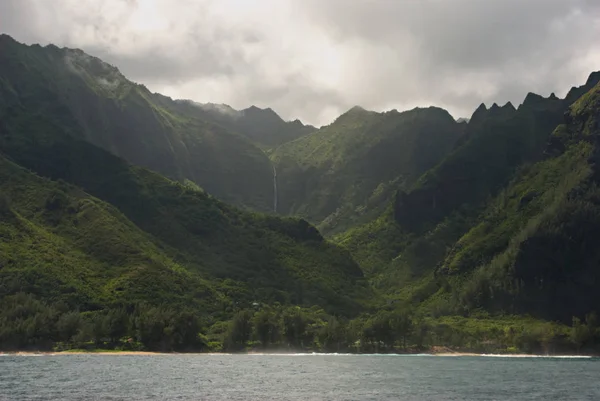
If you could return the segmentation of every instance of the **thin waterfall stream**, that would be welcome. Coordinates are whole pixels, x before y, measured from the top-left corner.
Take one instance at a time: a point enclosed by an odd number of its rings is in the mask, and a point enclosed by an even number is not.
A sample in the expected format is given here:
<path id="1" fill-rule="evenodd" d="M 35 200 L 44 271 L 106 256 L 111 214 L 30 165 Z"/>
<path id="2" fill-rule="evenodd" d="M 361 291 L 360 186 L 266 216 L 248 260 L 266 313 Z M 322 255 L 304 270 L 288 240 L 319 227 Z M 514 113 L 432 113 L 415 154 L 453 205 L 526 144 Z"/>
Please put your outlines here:
<path id="1" fill-rule="evenodd" d="M 277 183 L 277 172 L 275 166 L 276 165 L 272 165 L 273 169 L 273 191 L 274 195 L 273 199 L 274 199 L 273 209 L 274 213 L 277 213 L 278 196 Z"/>

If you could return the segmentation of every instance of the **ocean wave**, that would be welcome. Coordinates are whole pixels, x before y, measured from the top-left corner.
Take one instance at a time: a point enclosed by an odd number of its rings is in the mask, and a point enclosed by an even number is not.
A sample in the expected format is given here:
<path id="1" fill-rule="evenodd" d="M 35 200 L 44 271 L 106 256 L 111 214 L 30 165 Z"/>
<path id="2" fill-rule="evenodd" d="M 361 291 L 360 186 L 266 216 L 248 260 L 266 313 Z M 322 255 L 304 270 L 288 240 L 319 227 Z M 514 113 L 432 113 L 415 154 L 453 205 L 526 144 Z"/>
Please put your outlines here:
<path id="1" fill-rule="evenodd" d="M 260 353 L 252 352 L 247 355 L 266 356 L 342 356 L 383 357 L 413 357 L 436 356 L 432 354 L 412 354 L 390 353 L 372 353 L 366 354 L 348 353 L 324 353 L 320 352 L 306 353 Z"/>
<path id="2" fill-rule="evenodd" d="M 478 356 L 487 357 L 513 358 L 547 358 L 570 359 L 588 359 L 593 358 L 593 356 L 587 355 L 541 355 L 519 354 L 513 354 L 515 355 L 507 354 L 482 354 Z"/>
<path id="3" fill-rule="evenodd" d="M 594 356 L 586 355 L 545 355 L 523 354 L 496 354 L 460 353 L 427 353 L 413 354 L 391 353 L 371 353 L 367 354 L 345 353 L 326 353 L 315 352 L 311 353 L 250 353 L 246 355 L 255 356 L 273 356 L 296 357 L 319 356 L 345 356 L 368 357 L 482 357 L 505 358 L 526 358 L 571 359 L 589 359 L 594 358 Z"/>

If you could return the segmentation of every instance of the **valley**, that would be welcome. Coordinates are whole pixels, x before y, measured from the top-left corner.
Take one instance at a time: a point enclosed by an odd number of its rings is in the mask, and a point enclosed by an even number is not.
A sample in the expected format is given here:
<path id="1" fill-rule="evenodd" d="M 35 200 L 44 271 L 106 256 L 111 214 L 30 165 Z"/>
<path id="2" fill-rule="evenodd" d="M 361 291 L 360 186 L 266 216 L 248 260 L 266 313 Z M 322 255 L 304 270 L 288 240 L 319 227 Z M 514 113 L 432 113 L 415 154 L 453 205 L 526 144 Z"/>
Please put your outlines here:
<path id="1" fill-rule="evenodd" d="M 196 351 L 301 350 L 331 352 L 421 352 L 441 346 L 463 351 L 501 353 L 598 353 L 600 349 L 600 300 L 596 286 L 599 281 L 600 196 L 598 167 L 600 139 L 600 72 L 591 73 L 584 85 L 572 87 L 564 98 L 526 93 L 522 104 L 480 105 L 469 118 L 456 120 L 448 111 L 434 106 L 378 113 L 355 106 L 321 128 L 282 119 L 270 108 L 249 107 L 240 111 L 226 105 L 170 99 L 128 79 L 115 67 L 78 49 L 22 44 L 7 35 L 0 35 L 0 350 L 49 350 Z"/>

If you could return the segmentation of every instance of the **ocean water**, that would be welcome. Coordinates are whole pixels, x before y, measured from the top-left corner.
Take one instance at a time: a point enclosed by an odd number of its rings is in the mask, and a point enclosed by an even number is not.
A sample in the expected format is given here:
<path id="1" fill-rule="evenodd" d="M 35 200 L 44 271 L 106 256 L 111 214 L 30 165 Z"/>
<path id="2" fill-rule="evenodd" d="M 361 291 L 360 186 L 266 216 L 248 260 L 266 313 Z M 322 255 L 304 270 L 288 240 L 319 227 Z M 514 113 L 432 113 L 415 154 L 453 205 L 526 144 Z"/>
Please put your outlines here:
<path id="1" fill-rule="evenodd" d="M 332 355 L 321 354 L 307 355 L 180 355 L 52 355 L 30 356 L 0 355 L 0 400 L 411 400 L 600 400 L 600 358 L 515 358 L 482 356 L 478 357 L 464 356 Z"/>

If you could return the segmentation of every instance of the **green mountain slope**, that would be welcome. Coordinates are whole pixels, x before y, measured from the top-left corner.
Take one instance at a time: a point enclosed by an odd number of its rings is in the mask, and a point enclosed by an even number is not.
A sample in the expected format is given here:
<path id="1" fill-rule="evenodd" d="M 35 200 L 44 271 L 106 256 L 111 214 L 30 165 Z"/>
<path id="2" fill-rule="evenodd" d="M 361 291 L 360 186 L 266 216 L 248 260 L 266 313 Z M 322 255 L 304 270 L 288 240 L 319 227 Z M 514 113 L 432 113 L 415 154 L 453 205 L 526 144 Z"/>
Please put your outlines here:
<path id="1" fill-rule="evenodd" d="M 311 221 L 320 223 L 320 228 L 326 232 L 340 231 L 357 221 L 364 220 L 381 210 L 390 198 L 396 188 L 409 186 L 424 172 L 436 164 L 450 151 L 462 132 L 462 125 L 457 123 L 446 111 L 437 108 L 417 109 L 401 113 L 394 111 L 383 113 L 371 112 L 355 107 L 338 118 L 335 122 L 313 133 L 278 147 L 270 155 L 277 169 L 278 194 L 278 212 L 302 215 Z"/>
<path id="2" fill-rule="evenodd" d="M 600 73 L 591 74 L 585 86 L 572 88 L 565 99 L 528 94 L 521 106 L 480 106 L 467 122 L 456 122 L 446 111 L 433 107 L 402 112 L 374 113 L 355 107 L 319 131 L 298 122 L 286 123 L 270 109 L 241 110 L 172 100 L 126 80 L 116 69 L 78 50 L 23 45 L 0 35 L 0 349 L 98 347 L 168 350 L 266 348 L 270 346 L 316 350 L 374 352 L 447 345 L 473 350 L 498 351 L 592 350 L 600 341 L 596 312 L 600 312 L 599 281 L 600 196 L 598 167 L 600 139 Z M 297 216 L 285 218 L 246 211 L 238 205 Z M 327 241 L 307 220 L 315 223 L 338 244 Z"/>
<path id="3" fill-rule="evenodd" d="M 254 106 L 241 110 L 236 110 L 225 104 L 202 104 L 189 101 L 178 101 L 182 107 L 187 107 L 186 112 L 196 115 L 205 120 L 213 122 L 227 128 L 244 136 L 264 149 L 276 147 L 282 144 L 293 140 L 317 130 L 312 125 L 305 125 L 299 120 L 290 121 L 286 122 L 270 108 L 262 109 Z"/>
<path id="4" fill-rule="evenodd" d="M 207 339 L 198 339 L 198 333 L 215 332 L 214 339 L 220 345 L 228 331 L 227 321 L 238 311 L 258 305 L 273 305 L 280 309 L 293 305 L 320 308 L 322 315 L 353 316 L 377 302 L 363 277 L 363 273 L 347 252 L 325 241 L 316 229 L 303 220 L 254 214 L 223 203 L 195 186 L 175 182 L 141 167 L 136 167 L 80 138 L 80 133 L 65 130 L 66 123 L 53 111 L 31 113 L 25 106 L 11 104 L 3 109 L 0 124 L 0 305 L 0 338 L 3 348 L 48 347 L 60 341 L 80 344 L 90 339 L 100 343 L 120 344 L 125 334 L 145 348 L 166 350 L 207 347 Z M 292 342 L 305 332 L 300 330 Z"/>
<path id="5" fill-rule="evenodd" d="M 437 166 L 422 176 L 414 187 L 397 195 L 394 208 L 394 215 L 398 223 L 404 227 L 416 231 L 429 229 L 442 219 L 453 213 L 477 208 L 508 182 L 520 165 L 537 161 L 542 158 L 549 136 L 556 126 L 562 122 L 564 113 L 571 103 L 597 83 L 600 76 L 592 74 L 584 86 L 572 89 L 564 100 L 552 95 L 546 98 L 530 93 L 516 111 L 510 103 L 502 107 L 494 104 L 488 111 L 483 104 L 476 110 L 467 126 L 467 131 L 462 144 L 449 155 Z"/>
<path id="6" fill-rule="evenodd" d="M 529 171 L 533 180 L 541 180 L 544 174 L 554 176 L 552 183 L 543 185 L 558 185 L 561 181 L 569 182 L 582 171 L 574 159 L 564 156 L 558 164 L 531 167 L 532 163 L 545 159 L 553 130 L 564 119 L 563 115 L 572 101 L 592 88 L 598 81 L 599 75 L 595 72 L 583 87 L 573 88 L 564 101 L 553 96 L 545 99 L 531 93 L 516 111 L 510 104 L 503 107 L 494 106 L 488 110 L 483 106 L 476 111 L 468 124 L 466 132 L 455 149 L 440 163 L 426 173 L 408 191 L 400 190 L 392 204 L 381 216 L 367 224 L 350 230 L 335 237 L 336 241 L 350 249 L 354 257 L 369 274 L 371 281 L 392 296 L 421 303 L 448 283 L 444 271 L 460 275 L 472 268 L 491 261 L 495 254 L 505 248 L 513 233 L 508 228 L 524 224 L 524 217 L 514 210 L 488 222 L 489 208 L 497 208 L 495 197 L 506 196 L 506 185 Z M 538 195 L 534 189 L 521 188 L 526 194 L 523 205 Z M 438 305 L 441 309 L 449 304 L 447 299 Z"/>
<path id="7" fill-rule="evenodd" d="M 149 168 L 179 181 L 190 180 L 214 195 L 226 201 L 264 211 L 272 210 L 273 199 L 272 168 L 268 159 L 261 150 L 244 137 L 233 133 L 221 126 L 203 119 L 170 98 L 152 93 L 143 86 L 129 81 L 114 67 L 79 50 L 60 48 L 50 45 L 45 47 L 22 45 L 6 35 L 0 35 L 0 103 L 5 111 L 11 107 L 23 107 L 29 113 L 50 116 L 62 129 L 105 149 L 131 163 Z"/>
<path id="8" fill-rule="evenodd" d="M 596 244 L 600 234 L 600 199 L 598 165 L 600 126 L 600 83 L 570 107 L 565 116 L 565 122 L 555 129 L 550 140 L 547 158 L 518 175 L 513 181 L 490 205 L 478 224 L 458 241 L 439 268 L 439 272 L 453 279 L 466 273 L 466 283 L 459 279 L 455 296 L 458 306 L 469 310 L 479 308 L 510 313 L 527 313 L 539 317 L 570 322 L 573 316 L 582 317 L 591 312 L 598 312 L 600 301 L 598 290 L 600 253 Z"/>
<path id="9" fill-rule="evenodd" d="M 13 109 L 0 125 L 0 150 L 14 161 L 44 176 L 69 182 L 118 208 L 126 217 L 143 230 L 178 251 L 178 257 L 185 262 L 187 267 L 217 277 L 245 281 L 254 297 L 266 300 L 312 305 L 332 301 L 330 306 L 350 311 L 356 308 L 362 296 L 358 293 L 350 297 L 355 287 L 359 292 L 367 290 L 357 283 L 363 274 L 349 256 L 326 242 L 315 229 L 302 220 L 289 219 L 285 220 L 243 212 L 218 201 L 205 193 L 176 184 L 155 173 L 139 168 L 130 166 L 120 159 L 88 143 L 75 139 L 42 117 L 35 117 L 27 113 L 20 115 L 17 109 Z"/>
<path id="10" fill-rule="evenodd" d="M 218 284 L 184 268 L 161 243 L 137 227 L 115 208 L 63 181 L 55 182 L 37 176 L 0 156 L 0 345 L 2 349 L 50 348 L 55 342 L 84 342 L 93 337 L 98 345 L 107 338 L 112 342 L 138 331 L 138 340 L 150 349 L 177 349 L 203 346 L 195 339 L 201 327 L 207 327 L 231 314 L 232 300 L 216 288 Z M 168 313 L 168 318 L 152 317 L 158 311 Z M 142 328 L 142 321 L 152 322 L 153 327 Z"/>
<path id="11" fill-rule="evenodd" d="M 299 120 L 284 122 L 271 108 L 263 109 L 252 106 L 242 111 L 243 117 L 236 121 L 235 129 L 252 140 L 266 147 L 272 148 L 306 135 L 317 130 L 312 125 L 305 125 Z"/>
<path id="12" fill-rule="evenodd" d="M 510 179 L 516 167 L 524 163 L 539 160 L 542 155 L 549 134 L 560 122 L 566 106 L 565 101 L 555 98 L 544 99 L 538 96 L 536 101 L 530 100 L 536 95 L 529 95 L 517 111 L 510 103 L 503 107 L 493 106 L 488 110 L 483 106 L 475 112 L 468 125 L 463 144 L 456 149 L 437 166 L 419 179 L 418 183 L 407 193 L 401 192 L 397 197 L 394 211 L 396 220 L 403 226 L 417 230 L 430 228 L 442 219 L 462 207 L 467 209 L 476 207 L 492 195 Z"/>
<path id="13" fill-rule="evenodd" d="M 222 310 L 228 299 L 214 290 L 213 285 L 200 277 L 189 272 L 169 257 L 163 245 L 137 227 L 115 208 L 63 181 L 57 182 L 39 177 L 9 161 L 0 156 L 1 247 L 0 257 L 2 289 L 1 297 L 24 291 L 56 302 L 61 301 L 73 309 L 92 310 L 104 305 L 121 301 L 134 302 L 142 301 L 157 305 L 178 305 L 211 312 Z"/>

